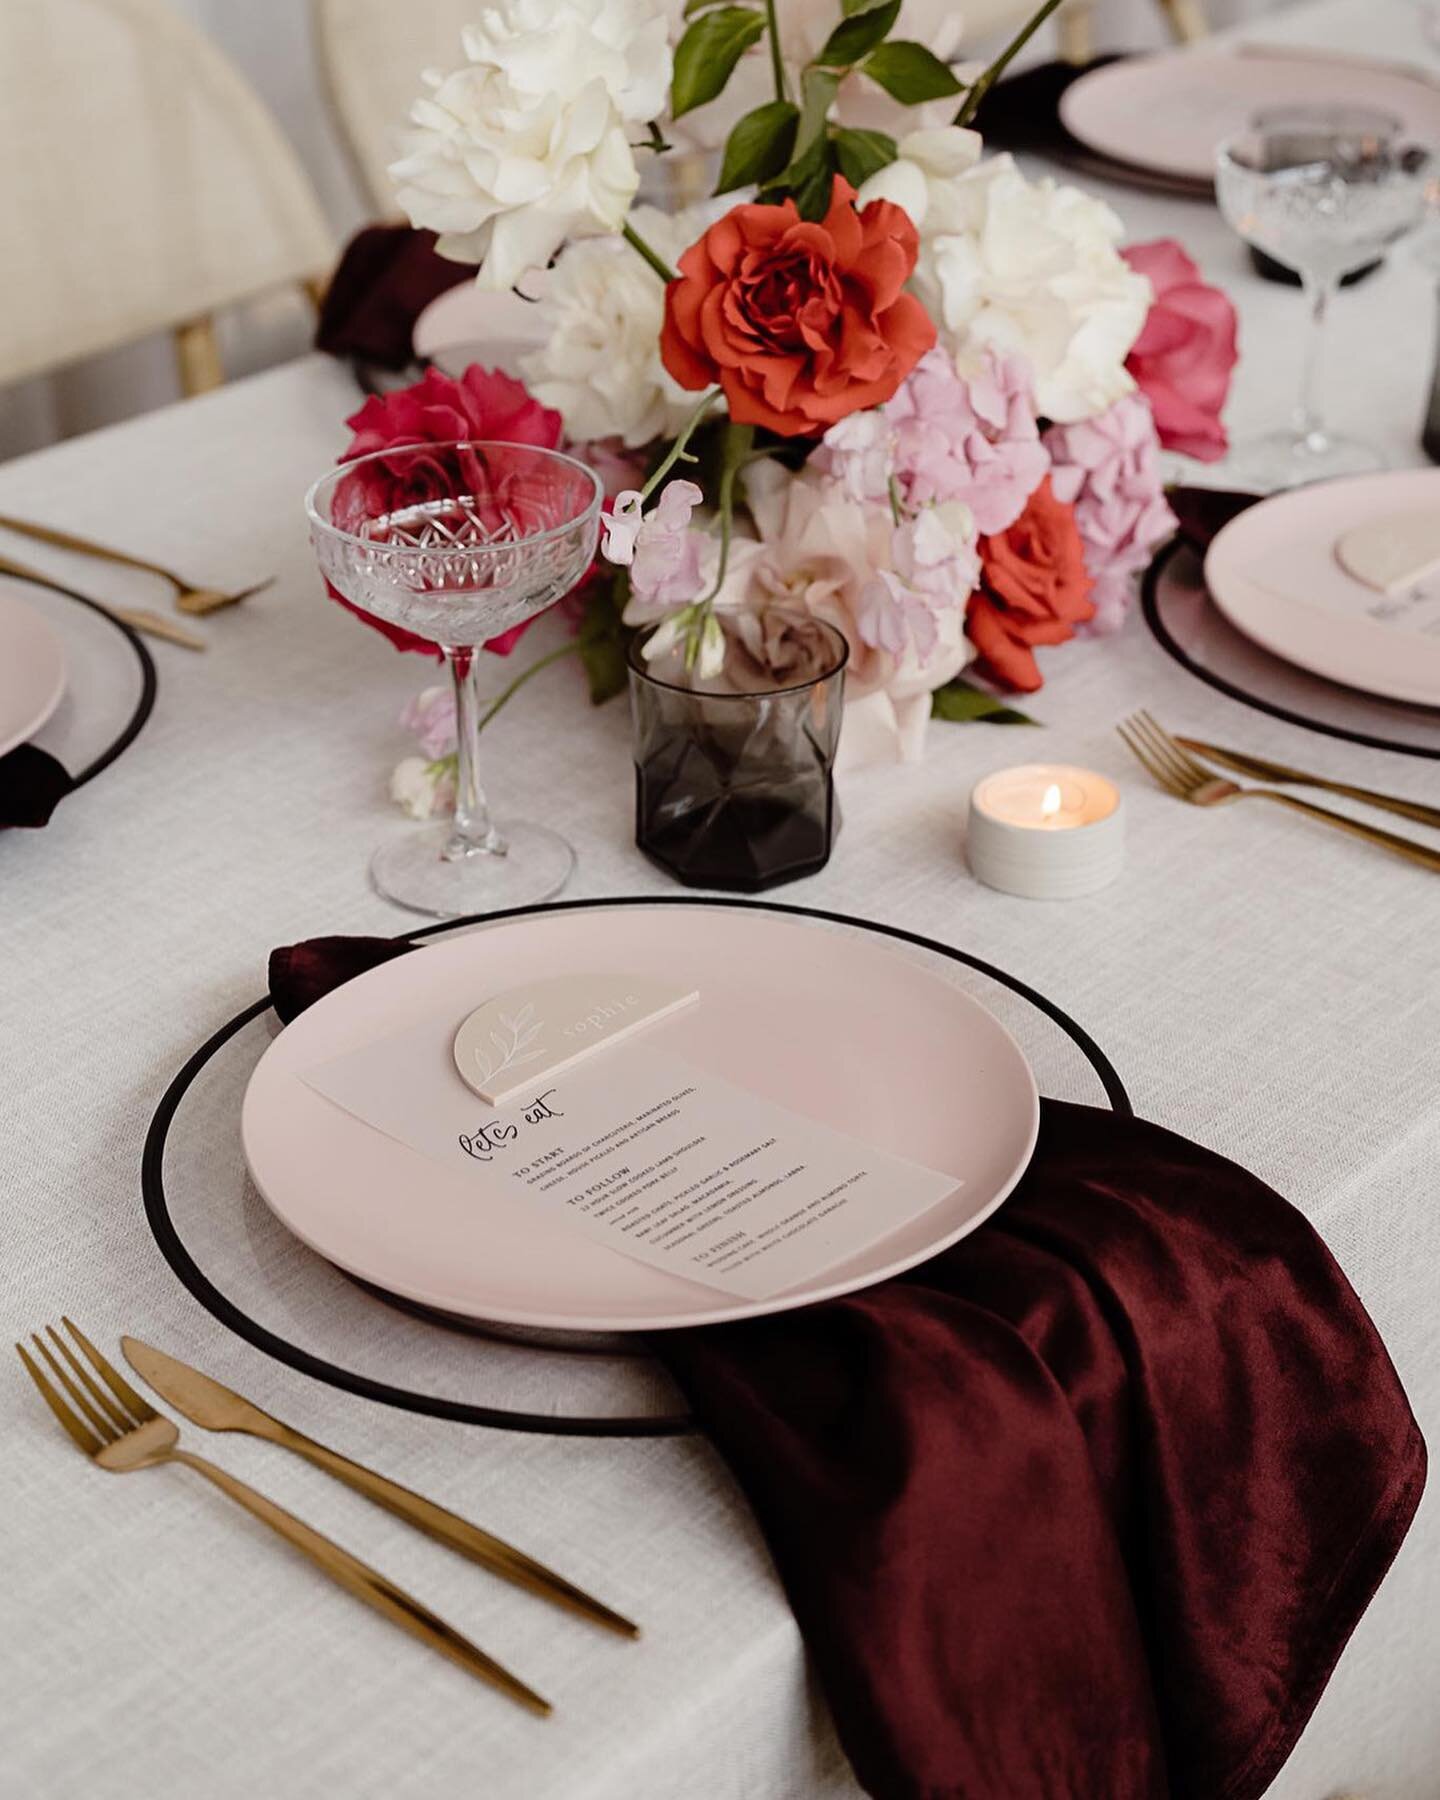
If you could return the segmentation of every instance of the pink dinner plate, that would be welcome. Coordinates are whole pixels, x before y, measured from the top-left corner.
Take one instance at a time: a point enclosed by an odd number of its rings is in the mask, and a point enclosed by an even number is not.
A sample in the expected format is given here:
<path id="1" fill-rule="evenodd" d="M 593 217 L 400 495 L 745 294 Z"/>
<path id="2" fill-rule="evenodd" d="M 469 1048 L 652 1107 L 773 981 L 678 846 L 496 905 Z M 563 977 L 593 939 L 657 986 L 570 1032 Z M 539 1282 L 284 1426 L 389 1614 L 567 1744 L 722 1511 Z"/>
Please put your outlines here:
<path id="1" fill-rule="evenodd" d="M 1204 564 L 1205 583 L 1218 609 L 1240 632 L 1282 660 L 1337 683 L 1392 700 L 1440 708 L 1440 639 L 1361 616 L 1348 617 L 1310 602 L 1302 591 L 1286 592 L 1255 580 L 1255 566 L 1269 564 L 1290 545 L 1317 541 L 1332 545 L 1345 531 L 1372 518 L 1440 507 L 1440 469 L 1384 473 L 1320 483 L 1275 495 L 1238 515 L 1213 539 Z"/>
<path id="2" fill-rule="evenodd" d="M 1399 118 L 1409 136 L 1428 144 L 1440 143 L 1440 86 L 1401 70 L 1268 48 L 1263 54 L 1199 49 L 1174 51 L 1112 63 L 1079 78 L 1063 93 L 1059 116 L 1071 134 L 1095 152 L 1169 176 L 1204 181 L 1213 179 L 1217 145 L 1245 128 L 1257 110 L 1286 105 L 1342 103 L 1375 108 Z"/>
<path id="3" fill-rule="evenodd" d="M 49 624 L 33 609 L 12 595 L 0 593 L 0 755 L 33 737 L 53 714 L 64 692 L 66 680 L 66 660 L 61 641 Z"/>
<path id="4" fill-rule="evenodd" d="M 1036 1083 L 1023 1051 L 991 1013 L 930 967 L 851 932 L 762 913 L 637 903 L 632 907 L 536 915 L 497 922 L 389 962 L 338 989 L 290 1024 L 264 1053 L 249 1082 L 242 1110 L 243 1149 L 258 1190 L 283 1224 L 331 1263 L 395 1295 L 477 1321 L 560 1331 L 609 1333 L 680 1328 L 786 1310 L 877 1283 L 930 1257 L 977 1227 L 1010 1194 L 1032 1155 L 1040 1120 Z M 635 1261 L 545 1218 L 477 1203 L 474 1185 L 356 1119 L 306 1085 L 299 1072 L 361 1045 L 437 1018 L 451 1029 L 485 999 L 534 978 L 599 970 L 649 972 L 699 989 L 700 1004 L 642 1034 L 695 1064 L 877 1146 L 953 1175 L 963 1185 L 908 1224 L 804 1285 L 763 1301 L 742 1300 Z"/>

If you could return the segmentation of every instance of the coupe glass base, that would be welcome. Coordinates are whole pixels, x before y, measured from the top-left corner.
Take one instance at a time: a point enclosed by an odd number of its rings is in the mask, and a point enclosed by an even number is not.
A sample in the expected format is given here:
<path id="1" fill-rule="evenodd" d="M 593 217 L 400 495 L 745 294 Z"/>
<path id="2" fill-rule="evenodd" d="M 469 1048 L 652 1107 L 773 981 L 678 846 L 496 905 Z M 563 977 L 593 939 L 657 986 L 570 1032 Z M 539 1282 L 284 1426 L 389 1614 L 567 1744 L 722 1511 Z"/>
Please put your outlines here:
<path id="1" fill-rule="evenodd" d="M 1238 490 L 1263 494 L 1285 490 L 1324 480 L 1379 472 L 1388 465 L 1381 451 L 1362 440 L 1330 434 L 1304 436 L 1292 430 L 1275 432 L 1242 442 L 1233 450 L 1224 467 L 1226 485 Z"/>
<path id="2" fill-rule="evenodd" d="M 539 903 L 556 895 L 566 884 L 575 866 L 575 853 L 566 839 L 546 827 L 522 821 L 498 821 L 497 828 L 509 847 L 503 855 L 478 853 L 462 860 L 446 861 L 441 854 L 452 833 L 449 821 L 392 838 L 375 853 L 369 866 L 373 885 L 383 897 L 403 907 L 435 918 L 449 918 Z"/>

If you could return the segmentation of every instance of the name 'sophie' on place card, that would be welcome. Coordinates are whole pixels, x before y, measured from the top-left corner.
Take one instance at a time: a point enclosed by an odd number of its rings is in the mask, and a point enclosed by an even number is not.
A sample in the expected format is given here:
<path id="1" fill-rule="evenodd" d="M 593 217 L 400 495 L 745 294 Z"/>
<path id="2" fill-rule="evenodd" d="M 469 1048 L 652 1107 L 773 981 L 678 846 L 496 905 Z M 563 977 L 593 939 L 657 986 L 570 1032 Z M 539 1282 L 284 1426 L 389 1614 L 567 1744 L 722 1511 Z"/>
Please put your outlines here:
<path id="1" fill-rule="evenodd" d="M 607 1049 L 606 1055 L 577 1067 L 562 1029 L 547 1029 L 545 1020 L 570 1017 L 556 999 L 589 998 L 576 988 L 563 997 L 545 982 L 486 1004 L 457 1034 L 454 1017 L 429 1021 L 303 1072 L 309 1086 L 375 1128 L 466 1180 L 478 1207 L 519 1206 L 540 1211 L 624 1255 L 741 1298 L 764 1299 L 797 1285 L 862 1251 L 955 1191 L 958 1179 L 870 1145 L 754 1094 L 665 1050 L 663 1031 Z M 687 990 L 649 982 L 643 996 L 634 1007 L 623 1007 L 599 1021 L 630 1036 L 633 1012 L 646 1008 L 648 1021 L 693 999 Z M 480 1063 L 470 1063 L 478 1084 L 496 1085 L 511 1098 L 503 1106 L 486 1103 L 458 1071 L 478 1049 Z M 642 997 L 640 980 L 593 978 Z M 517 1057 L 537 1048 L 541 1054 L 517 1068 Z"/>

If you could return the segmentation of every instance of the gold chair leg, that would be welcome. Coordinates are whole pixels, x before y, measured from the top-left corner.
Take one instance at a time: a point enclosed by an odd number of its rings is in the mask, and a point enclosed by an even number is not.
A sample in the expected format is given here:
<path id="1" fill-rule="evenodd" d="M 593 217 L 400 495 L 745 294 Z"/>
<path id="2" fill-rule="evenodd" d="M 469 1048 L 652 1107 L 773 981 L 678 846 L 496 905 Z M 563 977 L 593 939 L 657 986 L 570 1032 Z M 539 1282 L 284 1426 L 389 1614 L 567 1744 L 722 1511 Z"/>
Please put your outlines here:
<path id="1" fill-rule="evenodd" d="M 301 288 L 318 314 L 321 308 L 330 283 L 330 276 L 317 276 L 304 277 L 301 283 Z"/>
<path id="2" fill-rule="evenodd" d="M 206 316 L 177 326 L 173 333 L 181 388 L 187 398 L 221 387 L 225 379 L 212 319 Z"/>
<path id="3" fill-rule="evenodd" d="M 1203 6 L 1203 0 L 1159 0 L 1160 5 L 1167 18 L 1173 35 L 1180 42 L 1195 42 L 1208 36 L 1209 27 Z"/>
<path id="4" fill-rule="evenodd" d="M 1055 16 L 1061 56 L 1066 63 L 1080 65 L 1089 62 L 1093 55 L 1093 0 L 1070 0 Z"/>

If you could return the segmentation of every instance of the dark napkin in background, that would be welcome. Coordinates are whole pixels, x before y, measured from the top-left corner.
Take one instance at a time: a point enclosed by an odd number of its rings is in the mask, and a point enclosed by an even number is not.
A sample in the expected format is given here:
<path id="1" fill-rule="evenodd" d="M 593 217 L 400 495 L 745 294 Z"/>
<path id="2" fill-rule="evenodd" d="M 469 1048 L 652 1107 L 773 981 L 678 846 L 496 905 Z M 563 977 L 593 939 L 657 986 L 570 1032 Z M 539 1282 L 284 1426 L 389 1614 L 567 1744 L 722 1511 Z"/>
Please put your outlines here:
<path id="1" fill-rule="evenodd" d="M 1179 486 L 1167 491 L 1167 496 L 1177 521 L 1178 535 L 1202 556 L 1223 527 L 1265 496 L 1242 491 L 1186 486 Z"/>
<path id="2" fill-rule="evenodd" d="M 405 225 L 371 225 L 360 230 L 347 245 L 322 302 L 315 341 L 318 349 L 340 358 L 354 358 L 386 369 L 401 370 L 413 360 L 412 331 L 417 316 L 440 294 L 474 276 L 474 268 L 440 257 L 435 250 L 435 234 Z"/>
<path id="3" fill-rule="evenodd" d="M 980 1230 L 907 1275 L 845 1298 L 737 1325 L 659 1335 L 652 1341 L 755 1508 L 859 1781 L 880 1800 L 1255 1800 L 1270 1784 L 1306 1722 L 1343 1647 L 1405 1535 L 1424 1483 L 1425 1448 L 1388 1355 L 1346 1278 L 1302 1215 L 1236 1164 L 1147 1122 L 1046 1099 L 1036 1154 L 1018 1190 Z M 359 971 L 405 951 L 389 939 L 329 938 L 281 949 L 271 958 L 271 997 L 284 1020 Z"/>
<path id="4" fill-rule="evenodd" d="M 73 789 L 72 778 L 56 758 L 33 744 L 22 744 L 0 757 L 0 828 L 38 828 L 46 825 L 59 802 Z"/>

